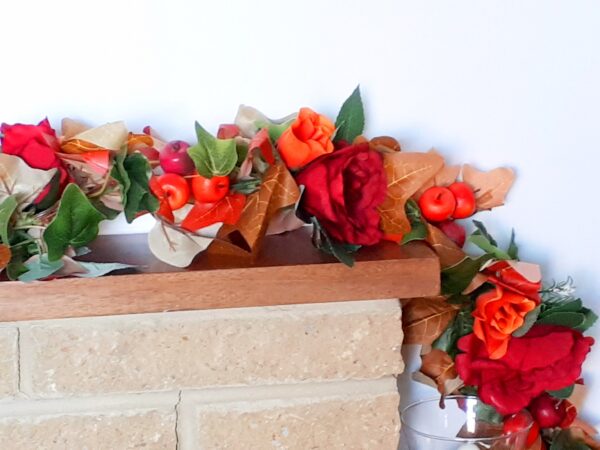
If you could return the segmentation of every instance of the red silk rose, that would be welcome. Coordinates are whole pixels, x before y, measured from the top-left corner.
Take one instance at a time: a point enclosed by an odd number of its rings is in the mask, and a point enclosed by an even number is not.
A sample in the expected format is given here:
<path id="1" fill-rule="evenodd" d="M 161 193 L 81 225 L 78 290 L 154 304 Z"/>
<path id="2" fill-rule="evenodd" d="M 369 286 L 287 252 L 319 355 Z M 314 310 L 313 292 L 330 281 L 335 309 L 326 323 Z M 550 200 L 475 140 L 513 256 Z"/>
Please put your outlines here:
<path id="1" fill-rule="evenodd" d="M 573 384 L 581 376 L 581 366 L 594 342 L 593 338 L 583 336 L 580 332 L 567 327 L 552 325 L 534 325 L 524 337 L 510 339 L 506 353 L 502 358 L 494 360 L 490 359 L 485 344 L 472 333 L 458 340 L 458 348 L 463 352 L 456 357 L 455 363 L 459 375 L 466 385 L 477 386 L 480 398 L 485 402 L 495 407 L 500 414 L 506 415 L 516 413 L 529 405 L 532 400 L 547 390 L 560 390 Z"/>
<path id="2" fill-rule="evenodd" d="M 4 123 L 0 126 L 0 132 L 4 135 L 1 142 L 3 153 L 20 157 L 23 160 L 32 168 L 47 170 L 55 168 L 59 170 L 60 178 L 59 182 L 60 188 L 60 192 L 66 186 L 69 176 L 61 161 L 55 152 L 60 151 L 60 145 L 55 131 L 51 126 L 47 118 L 36 125 L 17 124 L 11 125 Z M 38 203 L 47 195 L 50 190 L 49 184 L 38 196 L 34 203 Z"/>
<path id="3" fill-rule="evenodd" d="M 384 200 L 387 189 L 387 179 L 384 171 L 382 155 L 370 148 L 368 143 L 348 147 L 317 158 L 303 169 L 297 177 L 298 184 L 305 186 L 301 207 L 304 211 L 317 218 L 330 237 L 340 242 L 358 245 L 374 245 L 382 239 L 382 232 L 379 227 L 380 217 L 377 208 Z"/>

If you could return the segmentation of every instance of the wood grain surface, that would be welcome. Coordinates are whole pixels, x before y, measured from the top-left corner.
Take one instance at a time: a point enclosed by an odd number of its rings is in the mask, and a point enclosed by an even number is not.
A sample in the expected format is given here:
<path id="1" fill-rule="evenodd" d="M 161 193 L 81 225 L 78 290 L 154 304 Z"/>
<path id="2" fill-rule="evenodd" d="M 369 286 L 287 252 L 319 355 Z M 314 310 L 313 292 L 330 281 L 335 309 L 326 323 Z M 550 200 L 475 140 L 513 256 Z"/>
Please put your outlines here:
<path id="1" fill-rule="evenodd" d="M 266 238 L 262 251 L 256 260 L 228 257 L 210 252 L 202 253 L 188 269 L 180 269 L 164 264 L 152 256 L 146 243 L 146 235 L 101 236 L 91 247 L 93 251 L 83 259 L 99 262 L 118 262 L 134 264 L 138 267 L 95 279 L 72 278 L 30 283 L 0 281 L 0 322 L 172 311 L 311 303 L 392 298 L 405 298 L 437 295 L 440 287 L 440 269 L 438 259 L 430 248 L 421 243 L 412 243 L 402 247 L 391 243 L 360 249 L 355 267 L 349 268 L 316 250 L 311 243 L 308 230 L 299 230 L 294 232 Z"/>

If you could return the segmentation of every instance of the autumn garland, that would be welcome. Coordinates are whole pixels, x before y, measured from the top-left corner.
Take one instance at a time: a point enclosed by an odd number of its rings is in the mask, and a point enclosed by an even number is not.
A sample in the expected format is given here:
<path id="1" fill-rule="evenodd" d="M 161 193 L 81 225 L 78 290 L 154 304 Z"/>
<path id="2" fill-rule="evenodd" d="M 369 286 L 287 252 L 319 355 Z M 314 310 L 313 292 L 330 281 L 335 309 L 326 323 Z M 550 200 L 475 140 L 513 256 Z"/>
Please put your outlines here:
<path id="1" fill-rule="evenodd" d="M 76 259 L 98 235 L 99 223 L 123 212 L 128 223 L 143 214 L 153 214 L 157 221 L 147 239 L 154 256 L 174 266 L 185 267 L 203 250 L 218 251 L 251 258 L 257 255 L 265 235 L 288 232 L 312 223 L 314 244 L 351 267 L 356 250 L 386 240 L 403 245 L 413 241 L 426 241 L 439 256 L 442 267 L 442 296 L 434 298 L 409 300 L 404 306 L 405 343 L 423 343 L 422 368 L 414 377 L 436 387 L 444 396 L 457 392 L 477 394 L 489 407 L 481 410 L 479 419 L 504 427 L 528 409 L 537 424 L 530 436 L 531 448 L 542 448 L 544 442 L 554 448 L 569 448 L 575 440 L 581 448 L 600 448 L 590 437 L 594 431 L 576 418 L 576 408 L 567 400 L 580 380 L 582 364 L 594 340 L 583 335 L 597 317 L 573 295 L 570 282 L 543 288 L 539 267 L 519 261 L 514 235 L 508 248 L 502 250 L 483 225 L 475 220 L 476 230 L 467 240 L 481 249 L 483 254 L 472 258 L 464 253 L 465 229 L 456 221 L 502 205 L 515 177 L 506 167 L 483 173 L 469 166 L 447 166 L 438 152 L 403 152 L 395 139 L 389 137 L 363 138 L 364 114 L 358 87 L 342 106 L 335 123 L 308 108 L 281 120 L 271 120 L 255 109 L 241 105 L 234 123 L 220 126 L 216 138 L 196 122 L 197 143 L 191 146 L 183 141 L 165 141 L 149 126 L 140 133 L 129 133 L 121 121 L 92 128 L 66 118 L 59 136 L 46 119 L 37 125 L 1 124 L 2 150 L 0 157 L 0 268 L 10 280 L 30 281 L 64 276 L 93 277 L 130 266 L 119 263 L 88 263 Z"/>

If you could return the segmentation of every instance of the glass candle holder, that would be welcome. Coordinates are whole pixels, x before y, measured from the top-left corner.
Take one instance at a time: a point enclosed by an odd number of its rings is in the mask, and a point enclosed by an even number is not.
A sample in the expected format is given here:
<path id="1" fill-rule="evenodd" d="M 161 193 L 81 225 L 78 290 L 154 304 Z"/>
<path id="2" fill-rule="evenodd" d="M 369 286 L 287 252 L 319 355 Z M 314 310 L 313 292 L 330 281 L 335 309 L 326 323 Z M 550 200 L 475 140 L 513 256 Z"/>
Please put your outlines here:
<path id="1" fill-rule="evenodd" d="M 477 411 L 482 402 L 477 397 L 469 396 L 450 396 L 445 398 L 442 405 L 439 397 L 414 403 L 406 407 L 401 414 L 401 434 L 400 449 L 405 450 L 481 450 L 485 449 L 498 450 L 525 450 L 527 437 L 533 423 L 530 414 L 526 415 L 530 423 L 524 428 L 516 432 L 504 433 L 502 425 L 496 425 L 477 419 Z"/>

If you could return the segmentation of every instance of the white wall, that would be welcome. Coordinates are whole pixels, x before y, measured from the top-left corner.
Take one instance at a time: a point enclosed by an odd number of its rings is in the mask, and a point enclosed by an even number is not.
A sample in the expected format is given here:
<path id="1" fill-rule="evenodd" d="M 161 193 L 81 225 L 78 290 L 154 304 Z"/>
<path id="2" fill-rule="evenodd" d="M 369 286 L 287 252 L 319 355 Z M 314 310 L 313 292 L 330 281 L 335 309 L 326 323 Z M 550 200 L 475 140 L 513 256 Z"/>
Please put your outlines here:
<path id="1" fill-rule="evenodd" d="M 232 120 L 239 102 L 257 106 L 272 116 L 282 116 L 305 104 L 334 116 L 340 103 L 360 81 L 368 109 L 368 132 L 398 136 L 407 148 L 425 150 L 434 145 L 453 162 L 470 162 L 487 169 L 506 164 L 516 167 L 519 177 L 507 206 L 483 218 L 500 237 L 516 227 L 524 259 L 543 262 L 548 278 L 573 275 L 585 299 L 600 310 L 599 232 L 598 143 L 600 92 L 600 2 L 594 1 L 506 1 L 400 1 L 396 0 L 340 1 L 307 0 L 291 2 L 273 0 L 195 2 L 179 0 L 162 1 L 2 1 L 0 5 L 0 121 L 35 121 L 47 114 L 55 125 L 65 114 L 95 123 L 124 118 L 133 129 L 150 123 L 170 138 L 192 139 L 195 118 L 210 127 Z M 600 383 L 600 348 L 595 349 L 584 373 L 593 390 L 585 411 L 588 418 L 600 423 Z"/>

